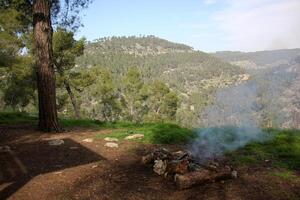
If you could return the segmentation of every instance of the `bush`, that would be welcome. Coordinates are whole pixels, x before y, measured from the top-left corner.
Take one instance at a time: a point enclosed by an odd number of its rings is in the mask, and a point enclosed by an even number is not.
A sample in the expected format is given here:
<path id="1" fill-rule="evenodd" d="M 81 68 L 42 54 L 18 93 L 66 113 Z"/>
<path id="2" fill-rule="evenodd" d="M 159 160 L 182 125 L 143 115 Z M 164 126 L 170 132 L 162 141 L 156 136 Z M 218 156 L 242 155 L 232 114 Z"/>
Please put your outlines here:
<path id="1" fill-rule="evenodd" d="M 152 133 L 152 135 L 150 139 L 152 143 L 167 144 L 181 143 L 185 143 L 194 138 L 196 135 L 192 130 L 185 128 L 183 128 L 177 125 L 173 124 L 154 124 L 150 129 Z"/>

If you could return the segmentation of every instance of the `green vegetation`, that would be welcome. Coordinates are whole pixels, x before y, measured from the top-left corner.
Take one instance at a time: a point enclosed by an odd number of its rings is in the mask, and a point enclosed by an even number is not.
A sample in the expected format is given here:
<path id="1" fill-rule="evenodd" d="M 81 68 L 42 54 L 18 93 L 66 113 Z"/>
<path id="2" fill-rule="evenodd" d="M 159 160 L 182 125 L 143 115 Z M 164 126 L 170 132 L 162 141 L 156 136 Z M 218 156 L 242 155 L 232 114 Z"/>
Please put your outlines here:
<path id="1" fill-rule="evenodd" d="M 62 28 L 58 28 L 54 33 L 53 38 L 53 48 L 54 64 L 57 70 L 57 79 L 56 84 L 60 91 L 57 96 L 59 104 L 58 107 L 63 108 L 66 101 L 65 97 L 68 96 L 73 108 L 76 118 L 80 118 L 80 114 L 77 103 L 76 98 L 74 94 L 74 89 L 78 88 L 83 87 L 84 79 L 82 80 L 81 74 L 71 71 L 75 66 L 75 58 L 83 54 L 85 39 L 81 39 L 77 42 L 74 38 L 74 33 Z"/>
<path id="2" fill-rule="evenodd" d="M 163 144 L 180 144 L 186 143 L 192 139 L 196 136 L 194 132 L 192 130 L 178 126 L 179 125 L 164 123 L 150 123 L 148 124 L 139 124 L 135 126 L 128 127 L 115 130 L 111 133 L 107 134 L 99 134 L 95 137 L 98 139 L 102 139 L 106 137 L 112 137 L 117 138 L 122 140 L 126 137 L 133 134 L 143 134 L 144 138 L 140 139 L 136 139 L 138 140 L 146 143 Z"/>
<path id="3" fill-rule="evenodd" d="M 101 139 L 105 137 L 115 137 L 123 140 L 127 136 L 138 133 L 144 134 L 144 138 L 139 140 L 146 143 L 165 144 L 171 144 L 186 143 L 195 137 L 195 133 L 190 129 L 184 128 L 174 124 L 168 123 L 137 123 L 121 121 L 115 122 L 102 122 L 97 120 L 81 119 L 60 119 L 60 122 L 64 128 L 87 128 L 95 130 L 106 129 L 112 129 L 112 133 L 106 134 L 98 134 L 95 138 Z M 37 124 L 37 117 L 24 112 L 23 113 L 13 112 L 0 112 L 0 125 L 15 124 Z"/>
<path id="4" fill-rule="evenodd" d="M 7 125 L 24 124 L 33 124 L 37 123 L 37 119 L 38 119 L 36 115 L 29 115 L 28 113 L 24 112 L 0 112 L 0 125 Z"/>
<path id="5" fill-rule="evenodd" d="M 199 126 L 199 114 L 205 107 L 213 102 L 213 95 L 217 89 L 226 87 L 239 81 L 244 71 L 240 68 L 222 61 L 203 52 L 195 51 L 190 47 L 183 44 L 178 44 L 152 36 L 133 37 L 116 37 L 100 39 L 94 42 L 87 42 L 83 39 L 76 41 L 73 32 L 63 27 L 57 27 L 53 35 L 53 59 L 56 75 L 56 85 L 57 107 L 59 116 L 69 118 L 81 118 L 96 119 L 102 121 L 126 121 L 147 123 L 152 122 L 172 122 L 188 127 Z M 6 62 L 6 67 L 0 68 L 0 106 L 1 110 L 10 109 L 17 111 L 25 111 L 31 113 L 36 113 L 38 109 L 38 101 L 36 85 L 36 73 L 33 60 L 32 34 L 28 33 L 21 41 L 23 46 L 16 46 L 18 51 L 25 45 L 28 51 L 22 55 L 15 55 L 12 62 Z"/>
<path id="6" fill-rule="evenodd" d="M 285 171 L 273 172 L 272 171 L 271 175 L 279 177 L 285 180 L 288 180 L 289 181 L 297 179 L 297 176 L 292 172 L 294 171 L 287 170 L 283 170 Z"/>
<path id="7" fill-rule="evenodd" d="M 230 155 L 237 164 L 260 164 L 265 162 L 269 162 L 275 167 L 281 167 L 294 170 L 300 170 L 300 130 L 267 130 L 267 132 L 274 138 L 268 142 L 260 143 L 252 143 L 237 151 L 230 154 Z"/>
<path id="8" fill-rule="evenodd" d="M 186 45 L 173 43 L 153 36 L 133 37 L 119 37 L 103 38 L 96 41 L 87 43 L 84 54 L 77 59 L 78 71 L 94 70 L 96 69 L 109 71 L 114 88 L 123 88 L 121 95 L 114 93 L 115 96 L 123 97 L 127 102 L 128 107 L 122 107 L 123 114 L 126 115 L 125 119 L 130 120 L 153 121 L 153 119 L 160 121 L 174 121 L 185 126 L 191 127 L 199 125 L 199 114 L 205 107 L 213 102 L 213 95 L 216 90 L 234 84 L 240 80 L 245 71 L 239 67 L 223 62 L 218 59 L 203 52 L 195 51 Z M 157 85 L 158 80 L 168 88 L 160 87 L 160 93 L 169 90 L 174 94 L 165 95 L 169 98 L 173 100 L 173 105 L 177 104 L 177 110 L 168 109 L 163 112 L 157 112 L 157 105 L 153 104 L 147 107 L 154 108 L 151 112 L 145 115 L 145 119 L 141 119 L 140 115 L 143 115 L 143 104 L 140 100 L 143 98 L 144 92 L 148 89 L 153 89 L 148 94 L 157 94 L 154 89 Z M 131 92 L 125 89 L 131 84 L 128 84 L 128 79 L 136 79 L 136 85 L 131 89 L 140 90 L 133 95 L 127 96 Z M 91 117 L 91 112 L 86 105 L 90 105 L 91 99 L 85 99 L 81 109 Z M 140 74 L 139 78 L 132 75 L 132 68 Z M 156 104 L 162 103 L 159 99 L 159 95 L 154 95 Z M 86 92 L 91 92 L 92 88 L 86 88 Z M 159 106 L 166 108 L 166 104 Z M 100 112 L 96 112 L 98 119 Z M 148 102 L 153 102 L 150 97 Z M 143 81 L 144 87 L 140 86 Z M 166 117 L 165 113 L 168 113 Z"/>

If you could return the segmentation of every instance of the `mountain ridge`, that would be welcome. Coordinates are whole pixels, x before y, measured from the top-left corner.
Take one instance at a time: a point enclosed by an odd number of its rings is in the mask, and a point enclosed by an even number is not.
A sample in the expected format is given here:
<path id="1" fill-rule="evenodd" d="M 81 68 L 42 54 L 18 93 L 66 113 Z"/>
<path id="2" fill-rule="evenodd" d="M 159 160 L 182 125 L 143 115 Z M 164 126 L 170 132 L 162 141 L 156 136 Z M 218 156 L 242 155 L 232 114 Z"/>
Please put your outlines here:
<path id="1" fill-rule="evenodd" d="M 227 62 L 238 65 L 244 68 L 252 69 L 274 67 L 285 64 L 286 65 L 288 65 L 293 62 L 300 57 L 300 48 L 296 48 L 292 49 L 287 49 L 271 50 L 261 51 L 251 52 L 229 51 L 222 51 L 210 54 L 212 55 Z"/>

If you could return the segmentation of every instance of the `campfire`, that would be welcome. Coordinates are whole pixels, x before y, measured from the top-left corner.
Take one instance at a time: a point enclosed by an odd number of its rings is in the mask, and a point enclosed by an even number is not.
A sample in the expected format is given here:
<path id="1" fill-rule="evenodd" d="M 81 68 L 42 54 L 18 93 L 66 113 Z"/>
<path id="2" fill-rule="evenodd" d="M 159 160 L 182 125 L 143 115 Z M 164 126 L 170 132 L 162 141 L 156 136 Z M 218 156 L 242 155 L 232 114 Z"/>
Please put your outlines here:
<path id="1" fill-rule="evenodd" d="M 206 162 L 201 162 L 197 159 L 195 159 L 191 153 L 187 151 L 183 151 L 171 152 L 164 148 L 159 148 L 148 154 L 142 157 L 143 164 L 153 166 L 153 171 L 159 175 L 171 178 L 176 184 L 179 189 L 186 189 L 196 185 L 223 180 L 229 179 L 237 177 L 237 171 L 234 170 L 228 165 L 223 161 L 214 159 Z"/>

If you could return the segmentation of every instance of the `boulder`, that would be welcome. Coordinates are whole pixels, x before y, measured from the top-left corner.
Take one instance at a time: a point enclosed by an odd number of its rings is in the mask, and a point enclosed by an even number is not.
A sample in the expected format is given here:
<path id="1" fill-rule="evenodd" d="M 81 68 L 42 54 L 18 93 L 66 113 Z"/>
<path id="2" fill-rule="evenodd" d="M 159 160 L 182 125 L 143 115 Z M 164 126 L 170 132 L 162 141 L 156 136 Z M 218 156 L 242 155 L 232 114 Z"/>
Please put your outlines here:
<path id="1" fill-rule="evenodd" d="M 118 148 L 118 144 L 113 142 L 108 142 L 107 143 L 106 142 L 104 146 L 106 147 L 113 148 Z"/>
<path id="2" fill-rule="evenodd" d="M 127 140 L 138 139 L 140 139 L 144 137 L 144 135 L 142 134 L 133 134 L 131 135 L 130 135 L 124 138 Z"/>
<path id="3" fill-rule="evenodd" d="M 92 138 L 87 138 L 81 141 L 89 143 L 93 142 L 93 139 Z"/>
<path id="4" fill-rule="evenodd" d="M 58 146 L 64 144 L 64 141 L 60 139 L 55 139 L 57 140 L 51 140 L 47 143 L 51 146 Z"/>
<path id="5" fill-rule="evenodd" d="M 161 175 L 165 174 L 167 167 L 167 162 L 162 160 L 155 160 L 154 164 L 155 163 L 153 167 L 153 171 L 159 175 Z"/>
<path id="6" fill-rule="evenodd" d="M 118 139 L 117 138 L 105 137 L 104 140 L 108 142 L 118 142 Z"/>

